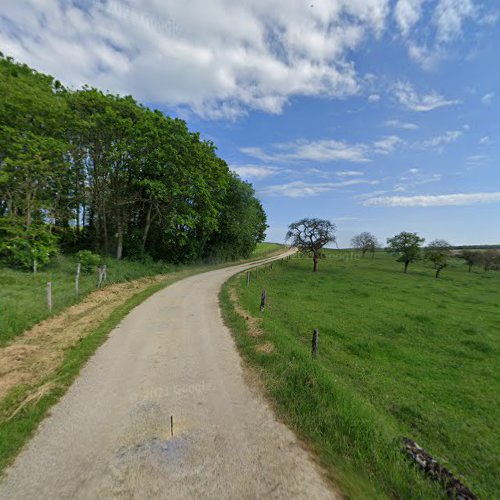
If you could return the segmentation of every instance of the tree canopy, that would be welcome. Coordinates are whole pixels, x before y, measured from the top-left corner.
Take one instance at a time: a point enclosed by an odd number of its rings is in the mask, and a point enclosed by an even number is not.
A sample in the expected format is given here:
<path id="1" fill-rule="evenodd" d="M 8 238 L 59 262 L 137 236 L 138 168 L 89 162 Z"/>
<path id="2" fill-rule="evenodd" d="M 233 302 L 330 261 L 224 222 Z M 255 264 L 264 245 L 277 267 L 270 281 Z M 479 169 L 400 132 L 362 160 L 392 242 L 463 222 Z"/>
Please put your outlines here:
<path id="1" fill-rule="evenodd" d="M 398 258 L 398 262 L 404 263 L 404 273 L 407 273 L 408 265 L 412 262 L 420 258 L 421 252 L 421 246 L 426 239 L 419 237 L 417 233 L 403 232 L 402 232 L 387 240 L 387 250 L 391 253 L 395 254 Z"/>
<path id="2" fill-rule="evenodd" d="M 321 252 L 324 246 L 331 242 L 335 242 L 335 237 L 336 225 L 327 220 L 315 218 L 305 218 L 290 224 L 286 235 L 286 239 L 293 246 L 297 248 L 302 252 L 312 256 L 313 260 L 313 271 L 316 272 L 318 267 L 318 260 L 321 256 Z"/>
<path id="3" fill-rule="evenodd" d="M 206 258 L 224 260 L 247 256 L 265 236 L 266 215 L 251 186 L 229 170 L 225 161 L 217 156 L 214 143 L 189 130 L 185 122 L 139 104 L 132 97 L 107 94 L 88 86 L 76 91 L 64 88 L 58 81 L 2 56 L 0 62 L 0 258 L 20 264 L 38 258 L 42 264 L 60 247 L 67 251 L 90 249 L 118 257 L 141 258 L 150 257 L 176 262 L 187 262 Z"/>

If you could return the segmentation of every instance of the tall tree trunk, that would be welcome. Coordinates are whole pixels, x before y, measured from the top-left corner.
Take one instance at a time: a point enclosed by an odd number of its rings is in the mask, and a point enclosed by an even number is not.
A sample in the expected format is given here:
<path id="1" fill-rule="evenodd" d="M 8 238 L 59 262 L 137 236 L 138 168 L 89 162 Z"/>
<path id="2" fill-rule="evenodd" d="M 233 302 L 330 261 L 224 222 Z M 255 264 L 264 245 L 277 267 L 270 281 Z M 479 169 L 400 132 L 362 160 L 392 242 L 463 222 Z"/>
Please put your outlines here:
<path id="1" fill-rule="evenodd" d="M 103 202 L 102 217 L 103 234 L 104 238 L 104 249 L 106 253 L 109 253 L 109 248 L 108 229 L 107 224 L 106 209 L 105 205 Z"/>
<path id="2" fill-rule="evenodd" d="M 471 264 L 470 263 L 468 269 L 469 267 L 469 272 L 471 272 L 472 268 L 473 265 Z"/>
<path id="3" fill-rule="evenodd" d="M 123 230 L 120 223 L 117 234 L 117 245 L 116 256 L 117 260 L 121 260 L 122 259 L 123 251 Z"/>
<path id="4" fill-rule="evenodd" d="M 318 264 L 318 258 L 315 254 L 313 257 L 313 272 L 317 272 Z"/>
<path id="5" fill-rule="evenodd" d="M 404 266 L 404 273 L 407 273 L 408 265 L 409 265 L 409 261 L 405 261 Z"/>
<path id="6" fill-rule="evenodd" d="M 436 279 L 440 277 L 439 276 L 441 269 L 438 268 L 436 271 L 435 277 Z"/>
<path id="7" fill-rule="evenodd" d="M 152 215 L 151 217 L 152 209 L 152 203 L 150 202 L 146 216 L 146 222 L 143 234 L 142 243 L 142 250 L 144 251 L 146 247 L 146 243 L 149 231 L 151 226 L 152 220 Z"/>

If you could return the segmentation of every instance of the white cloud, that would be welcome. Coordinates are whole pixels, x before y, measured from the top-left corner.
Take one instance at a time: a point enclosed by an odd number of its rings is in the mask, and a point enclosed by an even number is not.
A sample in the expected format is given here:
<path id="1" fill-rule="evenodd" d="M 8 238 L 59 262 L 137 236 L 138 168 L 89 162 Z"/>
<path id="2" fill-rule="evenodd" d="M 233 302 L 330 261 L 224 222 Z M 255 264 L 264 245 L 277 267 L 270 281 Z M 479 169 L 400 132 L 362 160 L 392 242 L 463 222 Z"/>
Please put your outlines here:
<path id="1" fill-rule="evenodd" d="M 248 179 L 255 179 L 257 180 L 269 177 L 278 174 L 281 170 L 277 167 L 257 165 L 249 164 L 251 165 L 231 165 L 230 169 L 239 175 L 240 177 Z"/>
<path id="2" fill-rule="evenodd" d="M 313 161 L 317 162 L 338 161 L 344 161 L 357 163 L 370 161 L 366 156 L 367 148 L 364 144 L 350 144 L 343 141 L 331 140 L 319 140 L 313 141 L 301 139 L 300 140 L 284 143 L 280 143 L 272 144 L 272 152 L 265 152 L 261 147 L 244 147 L 239 150 L 243 153 L 261 160 L 262 161 L 273 161 L 277 162 L 290 161 Z"/>
<path id="3" fill-rule="evenodd" d="M 414 130 L 420 128 L 416 124 L 409 122 L 403 122 L 399 120 L 393 119 L 392 120 L 388 120 L 384 122 L 385 126 L 395 128 L 409 130 Z"/>
<path id="4" fill-rule="evenodd" d="M 126 3 L 113 0 L 52 2 L 48 0 L 21 0 L 14 2 L 3 2 L 0 23 L 0 45 L 5 53 L 42 71 L 51 73 L 68 85 L 79 86 L 86 83 L 115 92 L 132 94 L 141 100 L 191 110 L 204 117 L 235 119 L 252 108 L 279 114 L 291 97 L 300 95 L 341 98 L 358 93 L 360 87 L 352 55 L 369 37 L 379 37 L 383 32 L 389 12 L 389 0 L 340 0 L 316 3 L 313 8 L 302 0 L 270 0 L 265 2 L 221 0 L 193 0 L 186 2 L 171 0 L 132 0 Z"/>
<path id="5" fill-rule="evenodd" d="M 485 136 L 481 138 L 480 139 L 478 142 L 479 145 L 487 145 L 491 144 L 491 140 L 489 136 Z"/>
<path id="6" fill-rule="evenodd" d="M 407 45 L 408 47 L 408 56 L 426 70 L 431 70 L 435 68 L 441 60 L 446 57 L 445 51 L 439 45 L 428 47 L 425 45 L 420 45 L 416 42 L 410 40 Z"/>
<path id="7" fill-rule="evenodd" d="M 340 177 L 350 177 L 363 175 L 363 172 L 359 171 L 336 171 L 335 174 Z"/>
<path id="8" fill-rule="evenodd" d="M 388 136 L 373 142 L 374 148 L 374 153 L 386 155 L 392 153 L 397 146 L 404 142 L 398 136 Z"/>
<path id="9" fill-rule="evenodd" d="M 492 93 L 487 93 L 481 98 L 481 102 L 486 105 L 491 104 L 491 103 L 493 100 L 495 94 L 491 92 Z"/>
<path id="10" fill-rule="evenodd" d="M 461 131 L 456 130 L 454 131 L 447 131 L 442 134 L 423 141 L 419 145 L 424 148 L 436 147 L 440 147 L 450 143 L 454 142 L 462 135 Z"/>
<path id="11" fill-rule="evenodd" d="M 408 82 L 403 82 L 401 81 L 396 83 L 394 90 L 395 95 L 400 104 L 411 110 L 421 112 L 427 112 L 442 107 L 459 104 L 460 101 L 447 99 L 433 91 L 427 94 L 418 95 L 412 85 Z"/>
<path id="12" fill-rule="evenodd" d="M 295 198 L 311 197 L 334 190 L 346 187 L 363 184 L 369 184 L 373 185 L 378 184 L 378 181 L 374 181 L 359 179 L 354 179 L 338 182 L 311 183 L 300 181 L 291 182 L 286 184 L 278 185 L 271 185 L 260 190 L 260 195 L 281 196 Z"/>
<path id="13" fill-rule="evenodd" d="M 363 206 L 405 207 L 420 207 L 443 206 L 451 206 L 468 205 L 488 203 L 496 203 L 500 202 L 500 192 L 485 192 L 481 193 L 464 193 L 440 195 L 395 196 L 387 197 L 375 197 L 367 199 L 363 202 Z"/>
<path id="14" fill-rule="evenodd" d="M 466 158 L 466 162 L 470 165 L 475 166 L 479 166 L 483 164 L 488 160 L 488 156 L 479 154 L 477 155 L 472 155 Z"/>
<path id="15" fill-rule="evenodd" d="M 474 17 L 476 10 L 472 0 L 439 0 L 434 13 L 434 19 L 437 29 L 437 38 L 439 42 L 448 42 L 461 34 L 464 21 L 468 18 Z"/>
<path id="16" fill-rule="evenodd" d="M 397 23 L 403 36 L 407 36 L 413 27 L 419 20 L 421 16 L 423 0 L 398 0 L 394 10 L 394 16 Z"/>
<path id="17" fill-rule="evenodd" d="M 451 44 L 463 39 L 464 24 L 468 21 L 474 21 L 480 24 L 488 24 L 489 21 L 496 22 L 494 13 L 487 13 L 482 16 L 478 16 L 479 11 L 474 4 L 474 0 L 436 0 L 432 2 L 425 0 L 398 0 L 394 10 L 394 17 L 402 38 L 407 48 L 409 56 L 424 69 L 429 70 L 434 69 L 439 62 L 447 58 L 457 48 Z"/>
<path id="18" fill-rule="evenodd" d="M 420 170 L 416 168 L 412 168 L 408 170 L 408 173 L 412 174 L 416 174 L 420 172 Z"/>
<path id="19" fill-rule="evenodd" d="M 379 102 L 380 100 L 380 95 L 378 94 L 370 94 L 368 97 L 368 101 L 371 103 Z"/>

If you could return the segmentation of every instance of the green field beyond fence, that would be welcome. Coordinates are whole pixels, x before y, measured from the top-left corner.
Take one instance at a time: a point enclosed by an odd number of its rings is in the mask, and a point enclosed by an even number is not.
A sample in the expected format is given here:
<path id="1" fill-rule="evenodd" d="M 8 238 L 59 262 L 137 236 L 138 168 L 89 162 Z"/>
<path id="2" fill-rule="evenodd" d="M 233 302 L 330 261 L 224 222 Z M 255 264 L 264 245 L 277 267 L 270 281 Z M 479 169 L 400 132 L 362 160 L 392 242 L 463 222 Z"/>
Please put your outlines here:
<path id="1" fill-rule="evenodd" d="M 362 259 L 351 251 L 327 251 L 327 258 L 320 261 L 318 273 L 312 273 L 312 259 L 295 258 L 253 272 L 248 286 L 246 274 L 236 276 L 221 293 L 225 319 L 233 329 L 238 344 L 243 353 L 261 372 L 267 390 L 285 421 L 307 439 L 348 495 L 357 498 L 387 497 L 394 498 L 438 498 L 444 494 L 442 488 L 428 480 L 408 462 L 401 450 L 401 436 L 412 438 L 463 480 L 481 498 L 500 498 L 500 437 L 498 431 L 500 416 L 500 299 L 500 272 L 468 271 L 463 261 L 456 259 L 444 270 L 440 279 L 435 279 L 433 269 L 422 262 L 410 265 L 408 276 L 402 273 L 402 265 L 385 253 Z M 237 287 L 243 308 L 255 317 L 262 317 L 263 336 L 248 336 L 245 321 L 230 307 L 229 286 Z M 314 327 L 319 330 L 319 356 L 311 359 L 311 340 Z M 267 290 L 267 305 L 263 314 L 259 310 L 261 291 Z"/>

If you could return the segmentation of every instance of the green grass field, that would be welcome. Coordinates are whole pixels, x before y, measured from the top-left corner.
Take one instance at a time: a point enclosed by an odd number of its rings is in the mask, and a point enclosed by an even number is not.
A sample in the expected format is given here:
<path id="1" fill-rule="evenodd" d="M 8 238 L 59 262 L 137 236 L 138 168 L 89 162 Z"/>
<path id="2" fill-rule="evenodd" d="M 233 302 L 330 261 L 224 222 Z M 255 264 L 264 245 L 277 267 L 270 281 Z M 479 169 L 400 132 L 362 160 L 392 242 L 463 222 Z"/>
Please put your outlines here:
<path id="1" fill-rule="evenodd" d="M 350 252 L 330 251 L 327 259 L 320 261 L 318 274 L 312 273 L 312 260 L 294 258 L 288 263 L 275 264 L 272 271 L 259 269 L 248 288 L 244 274 L 235 278 L 222 290 L 221 297 L 225 317 L 243 354 L 260 372 L 268 393 L 284 420 L 301 434 L 318 453 L 346 493 L 354 498 L 438 498 L 444 495 L 442 489 L 424 478 L 405 458 L 400 449 L 400 436 L 411 437 L 461 478 L 481 498 L 498 498 L 500 489 L 500 437 L 498 431 L 500 416 L 500 300 L 500 272 L 469 272 L 461 260 L 454 260 L 437 281 L 432 269 L 422 262 L 410 266 L 408 275 L 402 274 L 402 265 L 385 253 L 363 259 Z M 228 298 L 229 287 L 235 285 L 243 307 L 253 316 L 262 318 L 263 336 L 253 338 L 247 334 L 245 320 L 235 313 Z M 319 329 L 319 357 L 312 361 L 310 352 L 313 327 Z M 259 313 L 259 293 L 265 288 L 268 294 L 268 306 L 264 314 Z M 257 349 L 264 342 L 275 346 L 271 353 Z"/>
<path id="2" fill-rule="evenodd" d="M 81 273 L 79 283 L 79 295 L 77 300 L 75 292 L 75 275 L 78 260 L 76 256 L 58 256 L 51 264 L 35 275 L 29 272 L 15 270 L 0 266 L 0 347 L 5 345 L 14 337 L 49 316 L 46 298 L 46 292 L 47 282 L 52 282 L 53 306 L 52 314 L 57 314 L 84 297 L 90 292 L 96 290 L 96 273 Z M 211 269 L 210 266 L 197 265 L 176 266 L 163 263 L 150 263 L 146 264 L 126 260 L 118 261 L 112 258 L 107 258 L 106 262 L 108 267 L 106 284 L 116 283 L 138 279 L 142 277 L 168 273 L 185 269 L 195 268 L 201 271 Z M 250 258 L 259 259 L 283 250 L 283 246 L 270 243 L 259 243 Z"/>

